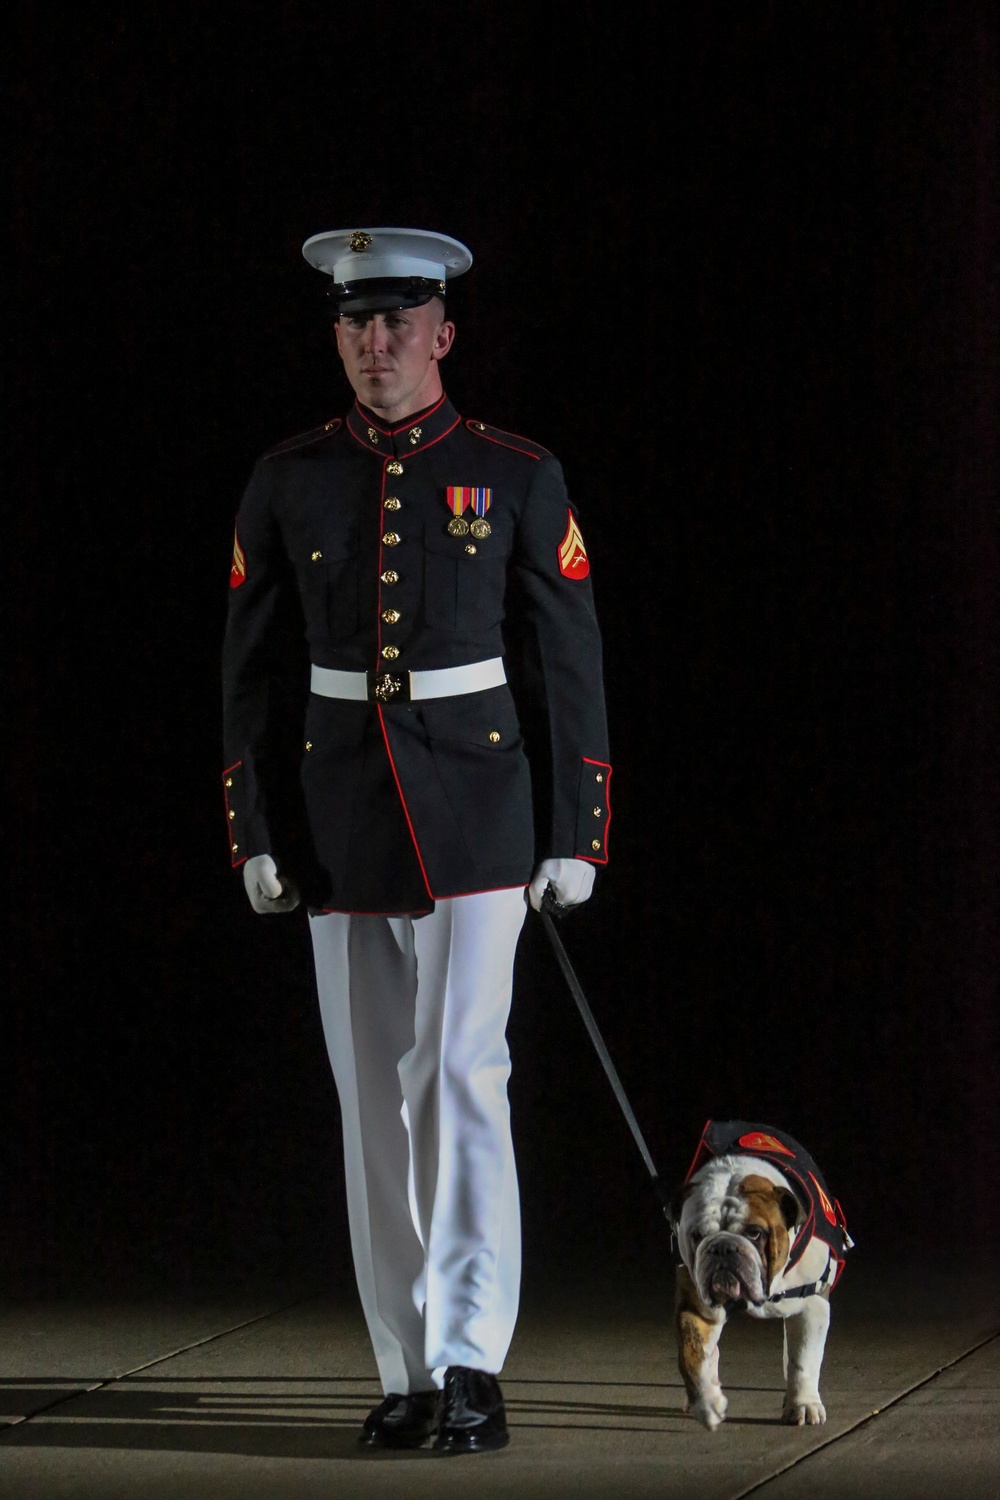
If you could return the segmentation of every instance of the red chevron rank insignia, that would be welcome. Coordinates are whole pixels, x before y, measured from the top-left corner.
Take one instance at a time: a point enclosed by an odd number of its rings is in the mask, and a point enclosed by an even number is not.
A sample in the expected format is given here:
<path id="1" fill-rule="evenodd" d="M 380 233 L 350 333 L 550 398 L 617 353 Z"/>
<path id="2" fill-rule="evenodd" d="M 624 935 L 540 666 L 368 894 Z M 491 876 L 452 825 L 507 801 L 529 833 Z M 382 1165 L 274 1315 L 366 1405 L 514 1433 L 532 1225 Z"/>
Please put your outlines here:
<path id="1" fill-rule="evenodd" d="M 234 547 L 230 578 L 230 588 L 238 587 L 245 582 L 247 577 L 245 555 L 238 539 L 238 535 L 234 534 Z"/>
<path id="2" fill-rule="evenodd" d="M 765 1150 L 791 1156 L 795 1154 L 777 1141 L 774 1136 L 761 1132 L 752 1132 L 739 1137 L 738 1145 L 749 1151 Z"/>
<path id="3" fill-rule="evenodd" d="M 809 1176 L 816 1189 L 818 1198 L 823 1212 L 828 1221 L 832 1224 L 836 1224 L 837 1220 L 835 1212 L 829 1198 L 817 1180 L 814 1174 L 810 1171 Z"/>
<path id="4" fill-rule="evenodd" d="M 567 531 L 559 547 L 558 556 L 559 568 L 562 575 L 571 579 L 580 580 L 588 576 L 590 569 L 586 550 L 582 536 L 573 514 L 569 510 Z"/>

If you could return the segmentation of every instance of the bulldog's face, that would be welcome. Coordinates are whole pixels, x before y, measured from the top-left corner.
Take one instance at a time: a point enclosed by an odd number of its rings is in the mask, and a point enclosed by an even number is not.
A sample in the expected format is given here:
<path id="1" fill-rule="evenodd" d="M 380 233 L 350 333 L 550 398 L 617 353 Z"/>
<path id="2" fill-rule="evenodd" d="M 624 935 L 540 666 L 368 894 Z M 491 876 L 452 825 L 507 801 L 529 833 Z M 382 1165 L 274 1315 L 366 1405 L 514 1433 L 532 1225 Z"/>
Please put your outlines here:
<path id="1" fill-rule="evenodd" d="M 706 1306 L 729 1309 L 740 1303 L 763 1304 L 773 1283 L 786 1265 L 795 1231 L 806 1215 L 781 1173 L 769 1163 L 755 1158 L 727 1155 L 706 1165 L 684 1186 L 674 1203 L 672 1217 L 682 1260 L 693 1278 L 699 1297 Z"/>

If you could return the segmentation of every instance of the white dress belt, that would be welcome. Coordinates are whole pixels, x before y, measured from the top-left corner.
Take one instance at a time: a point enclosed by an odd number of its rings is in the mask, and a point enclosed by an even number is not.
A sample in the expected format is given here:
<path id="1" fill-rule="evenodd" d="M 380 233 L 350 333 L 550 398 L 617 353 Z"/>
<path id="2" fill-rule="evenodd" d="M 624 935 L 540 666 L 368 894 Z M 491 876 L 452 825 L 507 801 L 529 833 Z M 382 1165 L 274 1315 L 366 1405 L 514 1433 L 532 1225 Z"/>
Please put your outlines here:
<path id="1" fill-rule="evenodd" d="M 503 685 L 506 681 L 503 659 L 499 657 L 461 666 L 394 673 L 389 671 L 374 675 L 364 672 L 325 668 L 314 664 L 311 668 L 311 692 L 325 697 L 358 701 L 414 701 L 468 694 Z"/>

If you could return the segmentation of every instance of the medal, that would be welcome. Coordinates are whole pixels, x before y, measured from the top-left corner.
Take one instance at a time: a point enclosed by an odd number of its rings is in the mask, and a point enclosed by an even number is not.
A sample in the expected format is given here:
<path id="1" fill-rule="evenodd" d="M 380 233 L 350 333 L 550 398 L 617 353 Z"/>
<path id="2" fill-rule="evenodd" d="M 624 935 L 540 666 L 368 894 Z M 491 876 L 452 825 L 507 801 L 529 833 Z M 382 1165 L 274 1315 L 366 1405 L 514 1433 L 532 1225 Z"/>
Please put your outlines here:
<path id="1" fill-rule="evenodd" d="M 447 529 L 449 534 L 456 537 L 466 536 L 469 532 L 478 539 L 484 539 L 490 535 L 491 527 L 484 517 L 491 504 L 492 492 L 490 487 L 448 486 L 446 493 L 448 506 L 452 513 Z M 474 509 L 475 517 L 471 524 L 465 520 L 463 513 L 469 505 Z"/>

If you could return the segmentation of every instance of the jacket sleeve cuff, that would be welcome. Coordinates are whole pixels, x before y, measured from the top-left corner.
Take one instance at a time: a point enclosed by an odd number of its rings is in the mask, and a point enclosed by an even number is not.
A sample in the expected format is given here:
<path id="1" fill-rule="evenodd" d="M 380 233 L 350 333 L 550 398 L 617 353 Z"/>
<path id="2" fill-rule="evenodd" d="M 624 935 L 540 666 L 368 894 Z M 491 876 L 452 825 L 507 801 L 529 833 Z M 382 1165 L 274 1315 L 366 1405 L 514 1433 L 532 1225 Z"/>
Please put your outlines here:
<path id="1" fill-rule="evenodd" d="M 223 772 L 223 792 L 232 867 L 236 868 L 244 863 L 248 856 L 248 851 L 243 847 L 246 816 L 245 781 L 242 761 L 238 761 Z"/>
<path id="2" fill-rule="evenodd" d="M 597 864 L 606 864 L 608 860 L 608 837 L 611 814 L 610 810 L 609 789 L 612 769 L 609 763 L 584 758 L 581 765 L 575 847 L 575 857 Z"/>

